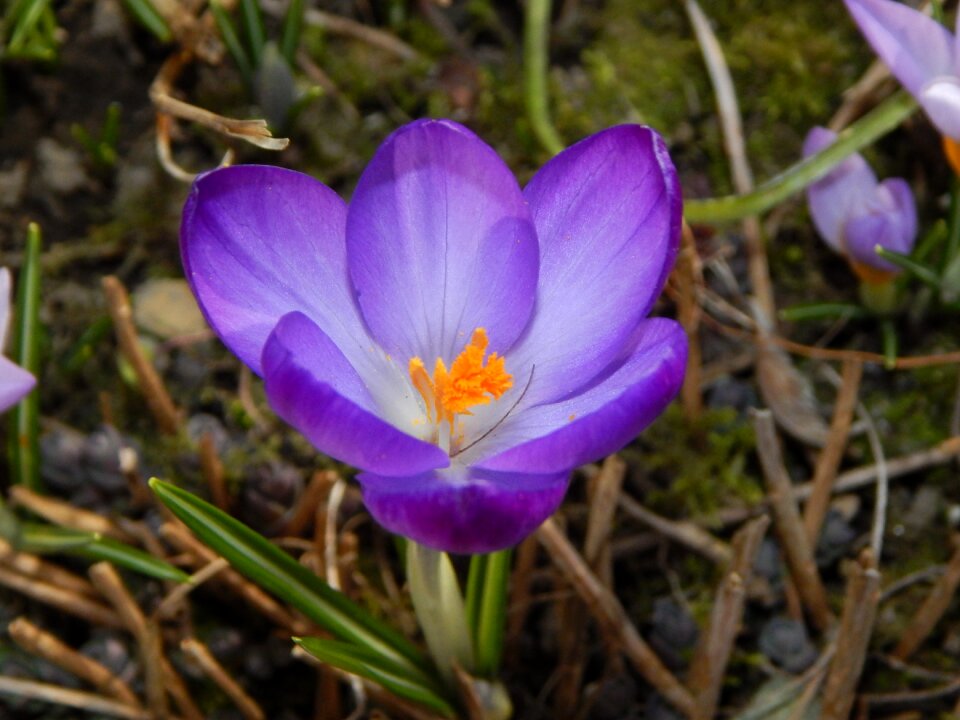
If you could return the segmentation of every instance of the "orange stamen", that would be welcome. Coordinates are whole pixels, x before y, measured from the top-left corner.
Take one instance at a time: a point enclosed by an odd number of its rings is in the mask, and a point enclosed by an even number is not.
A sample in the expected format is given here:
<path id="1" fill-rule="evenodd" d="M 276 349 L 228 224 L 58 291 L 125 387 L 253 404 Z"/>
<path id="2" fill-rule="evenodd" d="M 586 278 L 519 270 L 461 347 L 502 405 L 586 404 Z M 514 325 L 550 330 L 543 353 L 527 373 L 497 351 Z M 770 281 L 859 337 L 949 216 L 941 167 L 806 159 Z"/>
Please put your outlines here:
<path id="1" fill-rule="evenodd" d="M 942 139 L 944 153 L 951 167 L 957 176 L 960 176 L 960 144 L 945 136 Z"/>
<path id="2" fill-rule="evenodd" d="M 414 386 L 424 399 L 428 416 L 432 422 L 448 421 L 453 424 L 454 415 L 471 415 L 470 409 L 476 405 L 487 404 L 493 399 L 497 399 L 512 386 L 512 376 L 506 372 L 504 358 L 492 353 L 485 359 L 488 339 L 484 328 L 477 328 L 473 333 L 470 342 L 454 360 L 449 370 L 441 358 L 437 358 L 432 378 L 428 375 L 423 362 L 418 356 L 409 361 L 409 373 Z"/>

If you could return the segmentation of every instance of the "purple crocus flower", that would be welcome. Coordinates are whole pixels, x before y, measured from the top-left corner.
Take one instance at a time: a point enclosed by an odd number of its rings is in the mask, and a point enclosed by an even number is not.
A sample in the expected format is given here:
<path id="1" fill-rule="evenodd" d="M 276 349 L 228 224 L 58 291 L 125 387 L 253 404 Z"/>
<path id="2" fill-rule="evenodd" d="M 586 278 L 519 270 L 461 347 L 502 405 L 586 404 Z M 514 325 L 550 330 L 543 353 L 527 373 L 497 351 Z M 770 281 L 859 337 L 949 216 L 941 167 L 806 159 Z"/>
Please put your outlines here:
<path id="1" fill-rule="evenodd" d="M 0 354 L 0 413 L 19 402 L 35 385 L 35 377 Z M 10 324 L 10 309 L 11 277 L 8 268 L 0 268 L 0 348 L 7 336 Z"/>
<path id="2" fill-rule="evenodd" d="M 807 188 L 808 203 L 814 224 L 821 236 L 832 249 L 847 256 L 857 274 L 867 282 L 881 282 L 889 279 L 889 274 L 899 272 L 899 268 L 875 253 L 878 246 L 901 254 L 909 254 L 913 247 L 917 232 L 917 214 L 913 195 L 907 182 L 900 178 L 890 178 L 878 183 L 875 174 L 861 155 L 853 153 L 827 175 Z M 836 133 L 816 126 L 807 134 L 803 149 L 804 157 L 813 155 L 836 141 Z"/>
<path id="3" fill-rule="evenodd" d="M 955 36 L 935 20 L 921 12 L 901 3 L 890 0 L 845 0 L 848 9 L 868 41 L 893 74 L 921 105 L 937 129 L 948 139 L 960 142 L 960 54 Z"/>
<path id="4" fill-rule="evenodd" d="M 669 319 L 645 319 L 675 261 L 682 201 L 675 172 L 661 138 L 649 128 L 622 125 L 597 134 L 562 152 L 539 171 L 523 191 L 497 154 L 466 128 L 449 121 L 424 120 L 399 128 L 383 143 L 361 177 L 349 206 L 327 187 L 306 175 L 273 167 L 239 166 L 210 172 L 197 180 L 185 207 L 181 235 L 185 271 L 209 323 L 229 347 L 263 380 L 271 407 L 320 450 L 355 467 L 369 512 L 385 527 L 435 549 L 466 553 L 488 552 L 516 544 L 559 506 L 573 468 L 621 448 L 660 413 L 681 387 L 687 345 L 681 327 Z"/>

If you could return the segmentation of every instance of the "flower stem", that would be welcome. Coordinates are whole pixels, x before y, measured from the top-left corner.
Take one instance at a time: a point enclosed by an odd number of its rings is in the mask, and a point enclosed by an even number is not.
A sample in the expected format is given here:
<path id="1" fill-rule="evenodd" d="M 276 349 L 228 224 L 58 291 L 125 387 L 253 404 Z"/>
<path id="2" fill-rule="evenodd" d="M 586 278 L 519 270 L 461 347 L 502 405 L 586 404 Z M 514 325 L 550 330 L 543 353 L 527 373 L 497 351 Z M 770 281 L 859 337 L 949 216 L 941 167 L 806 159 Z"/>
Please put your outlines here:
<path id="1" fill-rule="evenodd" d="M 508 549 L 487 555 L 477 555 L 472 558 L 467 589 L 467 616 L 475 649 L 476 672 L 480 677 L 494 678 L 498 672 L 502 652 L 506 610 L 507 590 L 512 552 Z"/>
<path id="2" fill-rule="evenodd" d="M 820 152 L 793 165 L 783 172 L 760 185 L 750 193 L 698 200 L 686 200 L 684 210 L 685 218 L 691 222 L 711 222 L 728 221 L 762 213 L 817 180 L 850 155 L 878 139 L 896 127 L 917 109 L 917 102 L 905 91 L 899 91 L 886 100 L 865 116 L 838 134 L 838 140 Z"/>
<path id="3" fill-rule="evenodd" d="M 551 12 L 551 0 L 527 0 L 526 4 L 524 34 L 524 94 L 528 117 L 535 135 L 543 147 L 552 154 L 560 153 L 565 146 L 552 123 L 549 114 L 548 85 L 548 70 L 549 24 Z"/>
<path id="4" fill-rule="evenodd" d="M 468 672 L 474 672 L 474 659 L 463 599 L 453 566 L 446 554 L 407 540 L 407 572 L 414 609 L 425 637 L 426 642 L 438 670 L 451 687 L 455 687 L 454 667 L 458 666 Z"/>

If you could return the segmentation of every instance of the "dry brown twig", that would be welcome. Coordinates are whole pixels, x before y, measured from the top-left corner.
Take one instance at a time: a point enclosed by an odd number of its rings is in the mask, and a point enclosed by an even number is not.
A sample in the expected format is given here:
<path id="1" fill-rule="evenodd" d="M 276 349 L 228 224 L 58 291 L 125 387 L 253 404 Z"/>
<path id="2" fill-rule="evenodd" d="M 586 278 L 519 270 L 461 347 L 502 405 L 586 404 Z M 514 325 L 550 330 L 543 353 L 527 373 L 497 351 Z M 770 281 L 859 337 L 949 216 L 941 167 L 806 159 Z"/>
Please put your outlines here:
<path id="1" fill-rule="evenodd" d="M 856 360 L 844 361 L 841 384 L 835 404 L 833 417 L 827 441 L 817 461 L 813 477 L 810 482 L 811 492 L 804 509 L 804 524 L 809 542 L 815 546 L 829 506 L 829 502 L 839 466 L 846 448 L 862 374 L 862 363 Z"/>
<path id="2" fill-rule="evenodd" d="M 939 577 L 928 595 L 909 622 L 892 654 L 897 660 L 905 660 L 915 652 L 931 633 L 948 608 L 960 584 L 960 546 L 953 554 L 943 574 Z"/>
<path id="3" fill-rule="evenodd" d="M 606 628 L 610 636 L 618 638 L 622 650 L 638 672 L 672 705 L 688 716 L 693 714 L 695 707 L 694 700 L 688 691 L 660 660 L 656 654 L 643 639 L 627 615 L 619 600 L 602 585 L 552 519 L 547 519 L 537 531 L 537 538 L 547 550 L 553 562 L 577 591 L 598 623 Z"/>
<path id="4" fill-rule="evenodd" d="M 181 641 L 180 647 L 202 670 L 231 700 L 246 720 L 264 720 L 266 715 L 259 705 L 218 662 L 206 646 L 195 638 L 190 637 Z"/>
<path id="5" fill-rule="evenodd" d="M 9 490 L 9 500 L 12 505 L 25 508 L 55 525 L 114 538 L 119 540 L 130 541 L 130 536 L 121 530 L 109 519 L 96 513 L 73 506 L 67 502 L 39 494 L 22 485 L 13 485 Z"/>
<path id="6" fill-rule="evenodd" d="M 86 579 L 32 554 L 17 551 L 6 541 L 0 538 L 0 563 L 21 574 L 89 598 L 96 598 L 97 594 L 92 585 Z"/>
<path id="7" fill-rule="evenodd" d="M 740 626 L 747 595 L 746 590 L 752 578 L 754 560 L 770 521 L 766 515 L 751 521 L 736 533 L 732 543 L 733 555 L 730 567 L 717 592 L 707 627 L 701 636 L 692 660 L 687 685 L 696 703 L 695 720 L 708 720 L 713 717 L 719 700 L 726 669 Z"/>
<path id="8" fill-rule="evenodd" d="M 842 617 L 835 641 L 836 652 L 823 691 L 821 717 L 825 720 L 847 720 L 856 698 L 856 690 L 861 674 L 872 632 L 880 595 L 880 576 L 873 553 L 868 549 L 863 552 L 857 562 L 851 563 Z"/>
<path id="9" fill-rule="evenodd" d="M 61 706 L 71 707 L 90 712 L 128 720 L 156 720 L 154 713 L 113 700 L 109 700 L 94 694 L 70 689 L 50 684 L 4 676 L 0 676 L 0 694 L 10 695 L 21 698 L 39 701 Z"/>
<path id="10" fill-rule="evenodd" d="M 207 432 L 200 437 L 198 450 L 199 454 L 201 473 L 210 492 L 211 499 L 218 508 L 226 512 L 230 510 L 231 499 L 225 483 L 223 464 L 217 452 L 212 434 Z"/>
<path id="11" fill-rule="evenodd" d="M 760 410 L 753 413 L 758 452 L 768 489 L 768 501 L 775 520 L 775 528 L 790 571 L 801 598 L 814 623 L 819 630 L 827 631 L 834 619 L 827 603 L 827 596 L 815 564 L 812 549 L 803 526 L 793 493 L 792 484 L 784 466 L 778 439 L 770 411 Z"/>
<path id="12" fill-rule="evenodd" d="M 638 502 L 626 494 L 620 494 L 619 505 L 625 513 L 652 528 L 669 539 L 688 548 L 721 565 L 729 564 L 732 556 L 729 545 L 715 537 L 695 523 L 681 520 L 677 521 L 668 519 L 645 508 Z"/>
<path id="13" fill-rule="evenodd" d="M 161 431 L 166 434 L 173 435 L 178 431 L 180 424 L 180 413 L 166 389 L 159 375 L 141 348 L 133 321 L 128 292 L 122 283 L 115 276 L 105 276 L 102 281 L 108 307 L 121 352 L 131 365 L 138 379 L 138 385 Z"/>
<path id="14" fill-rule="evenodd" d="M 93 659 L 78 652 L 61 641 L 55 636 L 39 628 L 24 617 L 19 617 L 9 624 L 8 631 L 11 638 L 24 650 L 45 660 L 61 668 L 94 686 L 99 692 L 133 708 L 140 709 L 141 704 L 128 685 L 105 666 Z"/>
<path id="15" fill-rule="evenodd" d="M 694 237 L 689 225 L 684 221 L 682 226 L 681 241 L 681 248 L 672 278 L 677 290 L 677 308 L 678 318 L 686 333 L 688 342 L 688 352 L 685 378 L 681 393 L 681 402 L 687 420 L 695 420 L 701 416 L 703 407 L 702 392 L 702 354 L 699 339 L 699 332 L 702 310 L 698 297 L 698 290 L 703 284 L 703 272 Z"/>
<path id="16" fill-rule="evenodd" d="M 107 606 L 75 591 L 49 584 L 37 578 L 26 576 L 0 565 L 0 584 L 37 601 L 51 606 L 63 612 L 80 618 L 92 624 L 113 628 L 121 627 L 121 623 L 114 612 Z"/>

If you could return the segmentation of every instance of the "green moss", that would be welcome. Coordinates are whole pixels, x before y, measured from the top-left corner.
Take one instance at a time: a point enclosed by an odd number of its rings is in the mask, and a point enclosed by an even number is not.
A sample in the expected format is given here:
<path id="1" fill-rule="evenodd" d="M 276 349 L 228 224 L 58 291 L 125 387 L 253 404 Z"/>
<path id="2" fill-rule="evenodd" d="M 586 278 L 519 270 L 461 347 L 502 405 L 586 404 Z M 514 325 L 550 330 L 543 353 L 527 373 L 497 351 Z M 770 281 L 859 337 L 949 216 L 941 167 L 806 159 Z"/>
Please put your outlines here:
<path id="1" fill-rule="evenodd" d="M 644 435 L 644 445 L 650 448 L 637 462 L 652 473 L 662 475 L 665 488 L 649 495 L 646 501 L 663 512 L 675 512 L 681 508 L 688 514 L 707 515 L 724 506 L 739 503 L 751 504 L 759 501 L 764 495 L 758 479 L 746 471 L 747 459 L 754 449 L 754 435 L 751 427 L 730 408 L 707 410 L 697 422 L 691 422 L 685 418 L 679 405 L 673 404 Z"/>

